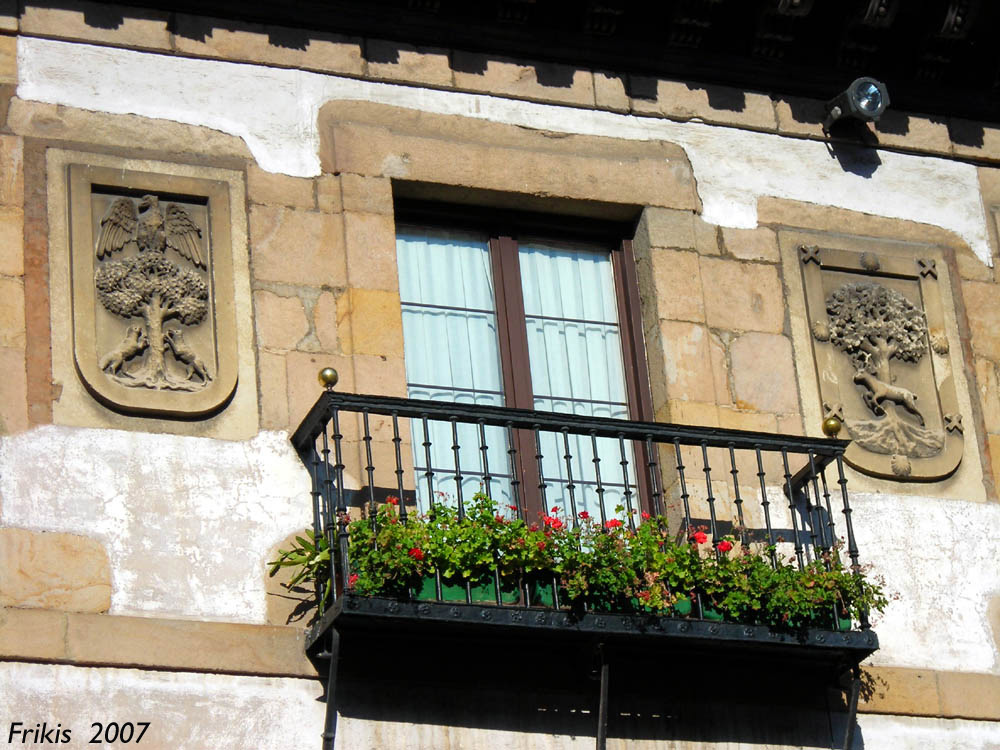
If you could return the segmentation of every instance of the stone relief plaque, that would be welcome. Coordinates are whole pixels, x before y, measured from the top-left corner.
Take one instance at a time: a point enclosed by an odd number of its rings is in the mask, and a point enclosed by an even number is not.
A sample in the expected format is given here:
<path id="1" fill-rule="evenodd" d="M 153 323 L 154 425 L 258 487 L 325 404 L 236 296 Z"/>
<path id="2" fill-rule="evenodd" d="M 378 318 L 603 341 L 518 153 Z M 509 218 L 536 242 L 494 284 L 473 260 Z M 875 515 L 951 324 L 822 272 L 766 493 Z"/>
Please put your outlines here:
<path id="1" fill-rule="evenodd" d="M 237 373 L 228 184 L 215 181 L 70 164 L 69 173 L 74 352 L 77 371 L 90 393 L 104 404 L 122 412 L 179 418 L 209 415 L 223 407 L 236 389 Z"/>
<path id="2" fill-rule="evenodd" d="M 932 257 L 895 256 L 887 253 L 857 252 L 805 244 L 798 247 L 812 343 L 824 418 L 835 417 L 844 424 L 839 436 L 852 440 L 844 458 L 853 468 L 873 476 L 904 481 L 934 481 L 948 476 L 959 466 L 963 453 L 963 425 L 952 375 L 936 263 Z"/>

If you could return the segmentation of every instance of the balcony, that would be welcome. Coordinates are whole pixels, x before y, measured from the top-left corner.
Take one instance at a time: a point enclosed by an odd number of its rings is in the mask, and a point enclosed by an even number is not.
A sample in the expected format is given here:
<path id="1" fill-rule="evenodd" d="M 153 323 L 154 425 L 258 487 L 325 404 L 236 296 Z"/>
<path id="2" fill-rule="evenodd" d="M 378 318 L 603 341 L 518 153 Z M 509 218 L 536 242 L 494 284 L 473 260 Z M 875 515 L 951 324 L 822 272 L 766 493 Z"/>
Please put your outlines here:
<path id="1" fill-rule="evenodd" d="M 571 653 L 594 665 L 598 749 L 605 746 L 609 706 L 609 677 L 614 666 L 616 684 L 634 686 L 648 678 L 637 664 L 763 664 L 771 676 L 809 674 L 808 682 L 829 687 L 848 676 L 848 736 L 852 730 L 859 688 L 858 664 L 879 647 L 864 610 L 850 622 L 834 610 L 808 623 L 775 623 L 764 618 L 728 621 L 716 612 L 710 594 L 692 590 L 689 610 L 646 608 L 634 599 L 624 606 L 603 606 L 585 598 L 568 602 L 564 582 L 551 575 L 540 585 L 528 585 L 529 576 L 515 574 L 513 590 L 502 595 L 499 564 L 490 571 L 493 587 L 487 601 L 477 595 L 474 582 L 442 580 L 440 569 L 421 586 L 419 580 L 391 594 L 360 595 L 353 590 L 349 523 L 363 516 L 374 529 L 387 502 L 393 504 L 392 523 L 419 523 L 433 503 L 447 504 L 461 518 L 479 493 L 510 509 L 509 520 L 531 523 L 558 509 L 565 524 L 577 528 L 585 517 L 601 534 L 621 520 L 623 537 L 634 537 L 636 528 L 650 518 L 677 534 L 674 544 L 699 546 L 702 558 L 720 560 L 734 544 L 775 565 L 802 571 L 838 560 L 857 577 L 861 571 L 843 462 L 846 441 L 599 418 L 477 405 L 339 393 L 328 387 L 291 438 L 311 477 L 315 535 L 329 545 L 331 582 L 317 581 L 317 599 L 325 600 L 308 635 L 308 651 L 315 659 L 330 659 L 327 746 L 332 747 L 338 668 L 363 673 L 393 669 L 394 660 L 435 653 L 423 663 L 425 669 L 438 669 L 447 642 L 480 643 L 493 653 L 486 674 L 516 681 L 520 673 L 504 653 Z M 403 649 L 386 658 L 384 644 Z"/>

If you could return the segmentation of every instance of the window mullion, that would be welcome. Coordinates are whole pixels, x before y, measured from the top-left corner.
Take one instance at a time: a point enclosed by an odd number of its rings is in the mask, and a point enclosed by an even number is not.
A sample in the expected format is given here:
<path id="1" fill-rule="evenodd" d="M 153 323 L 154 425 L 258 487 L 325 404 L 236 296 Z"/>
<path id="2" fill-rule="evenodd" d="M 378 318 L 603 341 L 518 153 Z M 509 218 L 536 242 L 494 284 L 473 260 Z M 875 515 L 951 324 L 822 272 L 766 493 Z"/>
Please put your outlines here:
<path id="1" fill-rule="evenodd" d="M 490 239 L 491 260 L 494 277 L 494 284 L 505 396 L 507 405 L 516 408 L 533 409 L 534 405 L 521 280 L 517 241 L 507 235 Z M 521 479 L 521 496 L 526 519 L 533 519 L 543 510 L 539 489 L 540 479 L 535 459 L 536 448 L 533 434 L 523 430 L 514 430 L 517 465 L 511 468 Z"/>

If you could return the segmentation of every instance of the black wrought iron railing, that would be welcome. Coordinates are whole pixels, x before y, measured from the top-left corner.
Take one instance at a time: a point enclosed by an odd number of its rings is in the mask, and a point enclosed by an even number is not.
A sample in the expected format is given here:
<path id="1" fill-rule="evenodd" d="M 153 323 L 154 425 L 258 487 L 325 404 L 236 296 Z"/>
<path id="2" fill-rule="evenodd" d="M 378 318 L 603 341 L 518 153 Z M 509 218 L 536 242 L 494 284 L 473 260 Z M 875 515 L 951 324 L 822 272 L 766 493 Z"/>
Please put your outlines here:
<path id="1" fill-rule="evenodd" d="M 315 533 L 325 538 L 331 551 L 333 581 L 327 604 L 334 607 L 344 594 L 351 567 L 347 526 L 364 508 L 371 515 L 388 494 L 398 496 L 400 520 L 435 501 L 456 504 L 460 515 L 472 491 L 498 498 L 519 517 L 531 520 L 554 506 L 564 507 L 567 523 L 577 523 L 584 508 L 603 523 L 618 509 L 628 525 L 640 523 L 644 513 L 667 516 L 682 535 L 702 530 L 717 555 L 724 537 L 767 549 L 773 560 L 782 552 L 801 568 L 841 546 L 855 572 L 861 571 L 843 460 L 846 441 L 700 427 L 640 422 L 468 404 L 342 393 L 327 389 L 291 438 L 311 477 Z M 529 607 L 539 605 L 526 586 L 515 601 L 505 601 L 496 586 L 496 606 Z M 692 618 L 702 617 L 702 602 L 696 601 Z M 558 608 L 559 586 L 553 583 L 553 597 Z M 861 630 L 868 629 L 867 617 L 860 617 Z M 466 586 L 466 603 L 475 603 Z M 434 590 L 441 600 L 440 577 Z"/>

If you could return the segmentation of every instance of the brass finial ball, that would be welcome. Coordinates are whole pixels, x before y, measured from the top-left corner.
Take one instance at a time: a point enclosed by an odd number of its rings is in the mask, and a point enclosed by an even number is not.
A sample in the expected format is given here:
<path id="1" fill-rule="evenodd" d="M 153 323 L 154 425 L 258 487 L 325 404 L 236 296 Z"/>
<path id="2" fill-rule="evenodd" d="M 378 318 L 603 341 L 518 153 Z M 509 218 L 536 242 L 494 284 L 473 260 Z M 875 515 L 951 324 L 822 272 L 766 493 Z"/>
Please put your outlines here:
<path id="1" fill-rule="evenodd" d="M 319 382 L 328 390 L 333 388 L 337 383 L 339 379 L 337 371 L 331 367 L 321 369 L 318 375 Z"/>
<path id="2" fill-rule="evenodd" d="M 841 420 L 834 416 L 832 416 L 825 419 L 822 424 L 822 431 L 829 437 L 835 437 L 840 431 L 842 427 L 842 424 Z"/>

